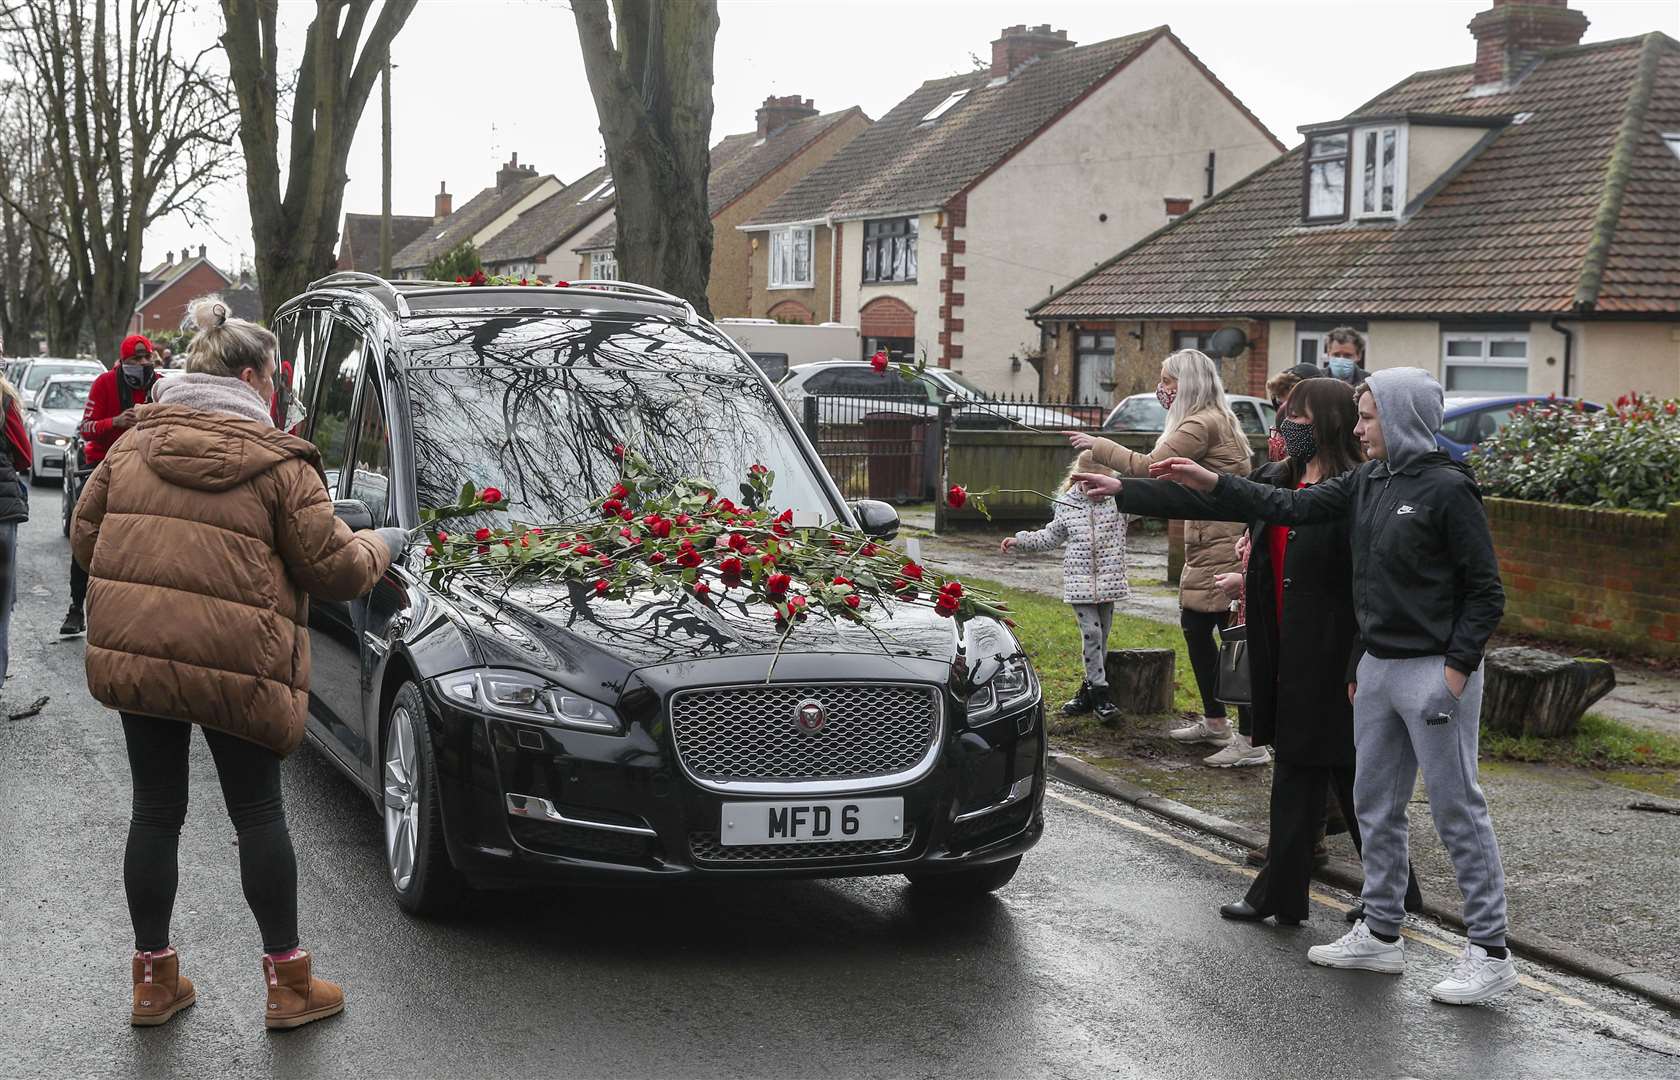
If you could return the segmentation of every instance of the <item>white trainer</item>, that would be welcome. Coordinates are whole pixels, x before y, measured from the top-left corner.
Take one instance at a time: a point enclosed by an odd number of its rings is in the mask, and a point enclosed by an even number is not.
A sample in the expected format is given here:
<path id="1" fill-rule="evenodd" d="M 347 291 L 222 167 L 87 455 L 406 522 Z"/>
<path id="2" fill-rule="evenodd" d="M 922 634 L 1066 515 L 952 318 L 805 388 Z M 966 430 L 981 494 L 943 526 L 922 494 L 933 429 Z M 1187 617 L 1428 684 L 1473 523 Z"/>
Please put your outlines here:
<path id="1" fill-rule="evenodd" d="M 1252 744 L 1250 737 L 1238 734 L 1222 749 L 1202 760 L 1205 765 L 1218 768 L 1227 768 L 1265 765 L 1271 761 L 1270 750 L 1264 746 L 1257 747 Z"/>
<path id="2" fill-rule="evenodd" d="M 1508 957 L 1501 959 L 1493 958 L 1480 946 L 1468 943 L 1466 949 L 1449 976 L 1432 987 L 1430 993 L 1433 999 L 1446 1004 L 1461 1005 L 1475 1004 L 1487 1000 L 1517 986 L 1518 976 L 1513 960 Z"/>
<path id="3" fill-rule="evenodd" d="M 1344 969 L 1356 969 L 1392 974 L 1402 974 L 1405 964 L 1405 952 L 1403 938 L 1391 943 L 1375 938 L 1361 918 L 1347 934 L 1331 944 L 1313 946 L 1308 951 L 1308 960 L 1316 965 Z"/>
<path id="4" fill-rule="evenodd" d="M 1189 743 L 1204 742 L 1223 747 L 1229 744 L 1235 735 L 1228 721 L 1219 727 L 1212 726 L 1207 717 L 1199 717 L 1189 725 L 1173 729 L 1168 732 L 1170 738 L 1180 742 Z"/>

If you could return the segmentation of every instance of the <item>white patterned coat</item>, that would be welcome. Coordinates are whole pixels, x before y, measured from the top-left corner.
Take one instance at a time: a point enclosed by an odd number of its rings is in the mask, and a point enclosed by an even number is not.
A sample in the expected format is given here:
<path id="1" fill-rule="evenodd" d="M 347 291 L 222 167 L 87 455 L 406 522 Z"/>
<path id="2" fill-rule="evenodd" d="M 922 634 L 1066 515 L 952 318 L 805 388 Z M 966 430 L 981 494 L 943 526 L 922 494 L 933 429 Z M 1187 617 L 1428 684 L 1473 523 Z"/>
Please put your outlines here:
<path id="1" fill-rule="evenodd" d="M 1055 501 L 1053 521 L 1043 529 L 1017 532 L 1014 551 L 1041 552 L 1063 547 L 1064 601 L 1071 604 L 1088 604 L 1118 601 L 1129 597 L 1126 550 L 1126 522 L 1113 497 L 1093 500 L 1077 492 L 1065 492 Z"/>

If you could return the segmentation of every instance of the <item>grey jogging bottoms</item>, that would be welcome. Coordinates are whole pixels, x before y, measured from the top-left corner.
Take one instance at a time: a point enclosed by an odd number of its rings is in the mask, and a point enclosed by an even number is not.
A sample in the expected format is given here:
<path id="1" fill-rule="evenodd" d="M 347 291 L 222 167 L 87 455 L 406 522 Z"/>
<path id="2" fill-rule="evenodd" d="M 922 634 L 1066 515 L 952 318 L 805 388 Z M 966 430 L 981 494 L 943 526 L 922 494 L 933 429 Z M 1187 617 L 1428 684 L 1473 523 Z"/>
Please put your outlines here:
<path id="1" fill-rule="evenodd" d="M 1091 604 L 1071 604 L 1082 635 L 1083 657 L 1087 683 L 1096 687 L 1107 687 L 1105 660 L 1109 634 L 1111 629 L 1114 606 L 1112 602 Z"/>

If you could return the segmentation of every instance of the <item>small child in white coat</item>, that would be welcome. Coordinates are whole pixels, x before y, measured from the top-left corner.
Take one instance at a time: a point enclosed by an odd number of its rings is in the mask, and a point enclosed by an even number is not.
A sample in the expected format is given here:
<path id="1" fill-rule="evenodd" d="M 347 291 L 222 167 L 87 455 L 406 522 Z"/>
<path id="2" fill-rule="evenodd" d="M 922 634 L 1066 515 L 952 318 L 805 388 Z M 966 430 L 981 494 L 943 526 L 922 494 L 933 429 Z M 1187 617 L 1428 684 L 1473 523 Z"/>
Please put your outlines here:
<path id="1" fill-rule="evenodd" d="M 1113 475 L 1113 471 L 1095 463 L 1087 450 L 1079 455 L 1057 494 L 1052 522 L 1041 530 L 1020 532 L 1002 541 L 1002 552 L 1041 552 L 1063 547 L 1064 601 L 1072 606 L 1082 634 L 1085 679 L 1078 694 L 1060 708 L 1063 716 L 1093 714 L 1106 726 L 1118 723 L 1118 712 L 1109 695 L 1105 661 L 1115 602 L 1128 598 L 1125 518 L 1114 499 L 1093 500 L 1070 488 L 1074 473 L 1093 471 Z"/>

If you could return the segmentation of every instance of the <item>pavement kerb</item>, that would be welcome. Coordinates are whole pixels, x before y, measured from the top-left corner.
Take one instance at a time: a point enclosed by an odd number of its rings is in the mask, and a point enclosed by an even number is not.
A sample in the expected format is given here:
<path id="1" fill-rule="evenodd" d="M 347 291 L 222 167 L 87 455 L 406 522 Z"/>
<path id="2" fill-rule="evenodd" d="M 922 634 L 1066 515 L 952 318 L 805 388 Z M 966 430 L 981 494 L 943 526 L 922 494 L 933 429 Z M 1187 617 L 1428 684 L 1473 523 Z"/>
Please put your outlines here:
<path id="1" fill-rule="evenodd" d="M 1266 834 L 1161 796 L 1070 754 L 1052 750 L 1049 756 L 1050 775 L 1091 792 L 1112 797 L 1173 822 L 1217 837 L 1251 850 L 1265 846 Z M 1507 934 L 1507 944 L 1514 952 L 1571 973 L 1620 988 L 1680 1015 L 1680 982 L 1534 931 Z M 1329 865 L 1315 872 L 1313 877 L 1357 894 L 1362 886 L 1362 872 L 1358 864 L 1344 859 L 1332 859 Z M 1422 913 L 1461 932 L 1466 929 L 1460 911 L 1426 899 Z"/>

